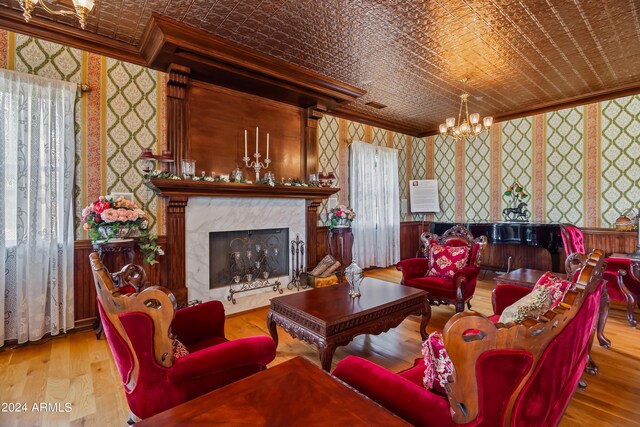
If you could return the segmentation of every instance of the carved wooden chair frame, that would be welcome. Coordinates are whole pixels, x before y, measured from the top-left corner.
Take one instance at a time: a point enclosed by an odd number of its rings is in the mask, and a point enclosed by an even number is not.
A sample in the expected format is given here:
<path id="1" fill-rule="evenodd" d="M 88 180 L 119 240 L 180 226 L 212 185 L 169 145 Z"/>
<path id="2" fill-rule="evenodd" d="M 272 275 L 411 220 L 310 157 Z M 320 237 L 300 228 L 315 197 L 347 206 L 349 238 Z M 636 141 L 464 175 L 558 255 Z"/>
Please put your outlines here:
<path id="1" fill-rule="evenodd" d="M 429 257 L 429 249 L 432 241 L 436 241 L 439 245 L 444 245 L 453 240 L 462 241 L 468 246 L 471 252 L 474 245 L 478 244 L 479 246 L 478 254 L 476 259 L 475 266 L 479 267 L 480 265 L 481 257 L 487 243 L 487 237 L 485 236 L 474 237 L 470 231 L 465 227 L 461 225 L 456 225 L 449 229 L 441 236 L 431 233 L 425 232 L 420 235 L 422 253 L 424 257 Z"/>
<path id="2" fill-rule="evenodd" d="M 152 320 L 154 324 L 154 335 L 153 339 L 154 351 L 154 357 L 157 363 L 165 367 L 172 367 L 174 360 L 174 353 L 176 341 L 171 332 L 171 324 L 175 316 L 176 304 L 175 296 L 167 289 L 159 286 L 148 287 L 138 293 L 122 295 L 119 288 L 115 287 L 114 278 L 107 270 L 101 261 L 98 254 L 94 252 L 89 255 L 93 272 L 97 296 L 104 312 L 113 326 L 126 343 L 133 357 L 133 368 L 130 374 L 126 388 L 130 390 L 134 389 L 139 369 L 139 362 L 133 346 L 119 318 L 122 313 L 139 312 L 147 314 Z M 146 276 L 142 267 L 130 264 L 126 266 L 119 272 L 115 274 L 121 282 L 126 281 L 131 284 L 146 282 Z"/>
<path id="3" fill-rule="evenodd" d="M 637 324 L 635 317 L 636 297 L 628 288 L 624 282 L 624 277 L 628 273 L 623 269 L 619 269 L 616 274 L 618 287 L 625 299 L 627 318 L 631 326 L 635 328 Z M 575 253 L 567 253 L 567 257 L 565 264 L 566 271 L 568 275 L 572 274 L 575 270 L 574 265 L 579 265 L 580 259 Z M 571 235 L 566 228 L 566 224 L 561 224 L 560 228 L 562 234 L 567 242 L 573 242 Z M 600 332 L 598 338 L 601 346 L 605 348 L 610 348 L 610 341 L 604 337 Z M 605 299 L 608 306 L 610 299 L 605 287 L 603 299 Z M 603 320 L 605 323 L 608 316 L 608 308 L 603 312 Z M 636 266 L 632 263 L 631 268 L 638 271 Z M 640 274 L 631 272 L 635 277 L 640 277 Z M 568 250 L 565 247 L 565 252 Z"/>
<path id="4" fill-rule="evenodd" d="M 461 225 L 456 225 L 448 230 L 441 236 L 431 233 L 425 232 L 420 235 L 423 256 L 428 258 L 431 242 L 435 241 L 442 246 L 452 241 L 457 241 L 462 242 L 469 247 L 470 257 L 473 250 L 474 245 L 478 244 L 479 246 L 476 259 L 474 265 L 479 268 L 482 255 L 487 243 L 487 237 L 483 235 L 475 238 L 467 228 Z M 456 299 L 455 304 L 457 313 L 463 311 L 465 302 L 468 308 L 471 309 L 470 298 L 465 298 L 462 292 L 463 285 L 466 283 L 467 278 L 461 275 L 454 284 L 456 288 Z M 436 306 L 453 304 L 450 300 L 429 296 L 429 303 Z"/>
<path id="5" fill-rule="evenodd" d="M 453 421 L 458 424 L 465 424 L 477 419 L 480 405 L 476 372 L 476 362 L 484 351 L 507 349 L 518 349 L 530 352 L 533 357 L 533 363 L 512 394 L 505 413 L 506 425 L 510 425 L 514 407 L 518 396 L 530 378 L 548 345 L 564 328 L 577 313 L 587 295 L 596 290 L 602 279 L 602 275 L 606 265 L 602 251 L 597 250 L 590 254 L 573 290 L 568 291 L 560 304 L 552 310 L 547 312 L 539 319 L 528 318 L 520 324 L 494 323 L 481 314 L 471 311 L 456 314 L 446 324 L 443 332 L 446 348 L 455 368 L 455 372 L 446 387 L 451 409 Z"/>
<path id="6" fill-rule="evenodd" d="M 110 273 L 115 288 L 121 289 L 126 285 L 132 286 L 135 290 L 135 292 L 139 292 L 144 288 L 147 283 L 147 276 L 146 272 L 142 266 L 135 264 L 127 264 L 119 271 L 114 273 Z"/>

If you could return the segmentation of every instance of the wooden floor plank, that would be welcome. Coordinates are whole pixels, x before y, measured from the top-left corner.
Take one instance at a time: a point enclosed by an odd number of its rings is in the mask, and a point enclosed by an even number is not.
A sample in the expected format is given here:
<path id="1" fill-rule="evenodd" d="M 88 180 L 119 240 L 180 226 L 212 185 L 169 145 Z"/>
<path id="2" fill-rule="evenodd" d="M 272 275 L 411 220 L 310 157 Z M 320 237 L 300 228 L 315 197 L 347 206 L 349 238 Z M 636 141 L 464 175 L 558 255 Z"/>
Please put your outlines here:
<path id="1" fill-rule="evenodd" d="M 129 414 L 122 384 L 105 339 L 98 341 L 92 332 L 73 333 L 41 344 L 32 344 L 0 352 L 0 401 L 21 401 L 38 398 L 48 402 L 69 402 L 73 404 L 72 413 L 48 414 L 0 414 L 0 426 L 123 426 Z M 587 389 L 576 392 L 561 423 L 560 427 L 609 426 L 640 426 L 640 419 L 637 415 L 637 397 L 640 393 L 640 336 L 638 331 L 629 327 L 623 307 L 614 303 L 605 332 L 614 345 L 609 351 L 595 345 L 592 354 L 601 369 L 598 376 L 586 375 Z M 357 337 L 348 346 L 337 348 L 333 365 L 348 355 L 362 356 L 392 371 L 399 371 L 412 365 L 415 358 L 420 357 L 419 317 L 411 316 L 397 327 L 377 336 L 365 335 Z M 267 308 L 263 308 L 227 318 L 225 328 L 228 339 L 257 335 L 268 335 L 266 324 Z M 294 339 L 279 328 L 280 341 L 273 366 L 300 355 L 320 366 L 316 347 Z M 479 283 L 473 302 L 473 309 L 486 314 L 491 312 L 490 292 L 495 285 L 492 273 L 487 273 Z M 427 330 L 442 330 L 446 322 L 455 312 L 452 306 L 433 307 L 433 316 Z M 401 274 L 393 269 L 370 270 L 369 275 L 393 282 L 400 282 Z"/>

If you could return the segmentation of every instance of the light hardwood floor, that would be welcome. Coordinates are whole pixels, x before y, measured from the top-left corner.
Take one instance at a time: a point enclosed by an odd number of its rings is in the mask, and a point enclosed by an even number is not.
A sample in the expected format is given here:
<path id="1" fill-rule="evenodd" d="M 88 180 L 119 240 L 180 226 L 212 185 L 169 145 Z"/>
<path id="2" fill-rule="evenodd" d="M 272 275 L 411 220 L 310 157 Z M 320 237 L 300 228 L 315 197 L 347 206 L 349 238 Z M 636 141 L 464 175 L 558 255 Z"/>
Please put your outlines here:
<path id="1" fill-rule="evenodd" d="M 82 332 L 0 352 L 0 403 L 27 403 L 27 413 L 12 413 L 0 412 L 0 426 L 123 426 L 129 413 L 121 383 L 105 339 L 97 341 L 92 332 Z M 628 326 L 622 306 L 613 306 L 605 332 L 614 345 L 607 351 L 596 345 L 592 354 L 601 369 L 598 376 L 585 375 L 588 385 L 587 389 L 577 391 L 561 423 L 562 427 L 583 426 L 640 426 L 638 411 L 638 397 L 640 393 L 640 333 Z M 334 364 L 348 355 L 360 355 L 395 372 L 409 367 L 420 354 L 419 317 L 410 317 L 398 327 L 378 336 L 365 335 L 358 337 L 349 345 L 338 349 L 334 357 Z M 259 334 L 268 335 L 265 321 L 268 308 L 264 308 L 227 318 L 226 333 L 230 339 Z M 315 347 L 294 339 L 279 329 L 280 342 L 274 365 L 301 355 L 320 365 Z M 488 273 L 479 284 L 473 302 L 473 309 L 486 314 L 491 313 L 490 292 L 494 285 L 493 276 Z M 454 311 L 452 307 L 434 307 L 429 330 L 441 330 Z M 47 413 L 33 411 L 33 403 L 60 403 L 64 412 L 64 403 L 71 403 L 71 412 Z M 370 275 L 393 282 L 399 282 L 401 275 L 394 269 L 374 270 Z"/>

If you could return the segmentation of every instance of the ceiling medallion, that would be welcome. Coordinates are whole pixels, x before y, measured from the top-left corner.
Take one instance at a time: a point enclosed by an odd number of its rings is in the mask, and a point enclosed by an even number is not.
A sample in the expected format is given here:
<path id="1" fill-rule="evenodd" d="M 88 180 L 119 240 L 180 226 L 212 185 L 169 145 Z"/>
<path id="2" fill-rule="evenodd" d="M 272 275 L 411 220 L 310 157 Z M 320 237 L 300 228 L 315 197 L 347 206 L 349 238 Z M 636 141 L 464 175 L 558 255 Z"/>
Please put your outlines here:
<path id="1" fill-rule="evenodd" d="M 82 30 L 86 28 L 86 21 L 88 13 L 93 9 L 95 0 L 72 0 L 73 6 L 75 7 L 75 11 L 65 10 L 53 10 L 46 4 L 55 2 L 48 0 L 18 0 L 19 3 L 23 11 L 25 22 L 29 22 L 31 18 L 31 13 L 36 5 L 39 3 L 48 13 L 55 15 L 65 15 L 78 17 Z"/>
<path id="2" fill-rule="evenodd" d="M 475 138 L 483 132 L 488 130 L 491 126 L 493 122 L 493 117 L 488 116 L 481 120 L 479 113 L 469 114 L 468 103 L 469 94 L 466 91 L 466 84 L 468 77 L 461 80 L 463 84 L 463 92 L 460 96 L 461 100 L 459 113 L 457 123 L 455 117 L 450 117 L 446 119 L 445 123 L 439 125 L 440 134 L 445 138 L 449 136 L 458 141 L 470 138 L 472 142 Z"/>

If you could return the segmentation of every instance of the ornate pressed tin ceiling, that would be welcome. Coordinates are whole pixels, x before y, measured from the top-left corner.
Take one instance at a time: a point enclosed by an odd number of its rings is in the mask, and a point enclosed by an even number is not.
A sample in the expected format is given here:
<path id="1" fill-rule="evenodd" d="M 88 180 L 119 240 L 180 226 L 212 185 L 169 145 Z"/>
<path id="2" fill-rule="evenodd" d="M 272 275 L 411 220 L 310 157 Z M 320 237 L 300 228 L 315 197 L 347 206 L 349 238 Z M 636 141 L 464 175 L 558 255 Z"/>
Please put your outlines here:
<path id="1" fill-rule="evenodd" d="M 99 0 L 88 21 L 87 31 L 138 47 L 147 22 L 154 11 L 173 19 L 366 90 L 367 94 L 345 108 L 421 131 L 434 130 L 443 119 L 455 113 L 459 107 L 460 79 L 469 76 L 470 109 L 483 115 L 503 116 L 573 98 L 640 84 L 640 2 L 632 0 L 441 0 L 420 2 L 415 0 L 380 1 L 352 0 L 127 0 L 117 1 Z M 37 10 L 36 15 L 68 25 L 77 25 L 72 18 L 54 17 Z M 0 5 L 18 10 L 18 0 L 0 0 Z M 387 105 L 385 109 L 377 109 L 364 104 L 373 101 Z"/>

